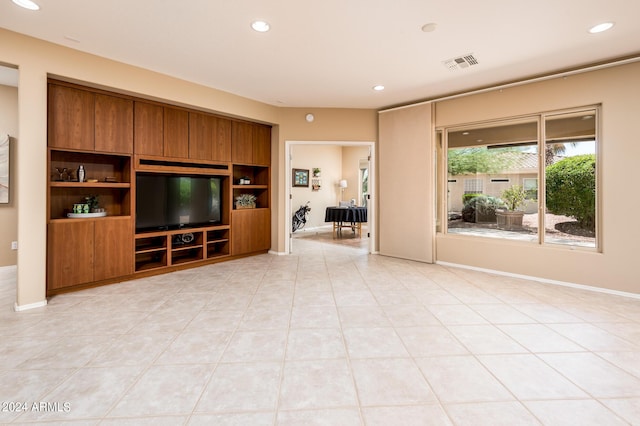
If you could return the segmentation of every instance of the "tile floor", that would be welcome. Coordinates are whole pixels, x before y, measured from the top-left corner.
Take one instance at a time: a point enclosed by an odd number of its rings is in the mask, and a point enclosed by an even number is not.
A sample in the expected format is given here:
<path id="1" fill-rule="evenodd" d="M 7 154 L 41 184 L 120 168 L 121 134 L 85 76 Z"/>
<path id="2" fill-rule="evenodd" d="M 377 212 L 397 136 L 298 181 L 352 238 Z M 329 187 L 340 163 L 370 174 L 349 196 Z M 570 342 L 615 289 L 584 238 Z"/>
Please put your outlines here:
<path id="1" fill-rule="evenodd" d="M 367 254 L 363 250 L 303 240 L 295 242 L 295 256 L 263 255 L 54 297 L 46 307 L 19 313 L 12 312 L 15 280 L 9 273 L 0 278 L 0 423 L 175 425 L 503 425 L 627 425 L 640 423 L 640 300 Z"/>

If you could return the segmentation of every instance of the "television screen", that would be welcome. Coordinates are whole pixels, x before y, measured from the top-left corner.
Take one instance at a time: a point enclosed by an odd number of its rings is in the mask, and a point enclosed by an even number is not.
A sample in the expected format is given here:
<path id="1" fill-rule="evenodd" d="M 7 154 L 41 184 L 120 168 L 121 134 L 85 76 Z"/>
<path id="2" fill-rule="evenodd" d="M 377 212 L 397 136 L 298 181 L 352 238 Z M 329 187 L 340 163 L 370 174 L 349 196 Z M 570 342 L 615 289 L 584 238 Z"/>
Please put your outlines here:
<path id="1" fill-rule="evenodd" d="M 172 229 L 218 223 L 221 221 L 221 178 L 201 176 L 181 176 L 150 174 L 136 174 L 136 230 Z"/>

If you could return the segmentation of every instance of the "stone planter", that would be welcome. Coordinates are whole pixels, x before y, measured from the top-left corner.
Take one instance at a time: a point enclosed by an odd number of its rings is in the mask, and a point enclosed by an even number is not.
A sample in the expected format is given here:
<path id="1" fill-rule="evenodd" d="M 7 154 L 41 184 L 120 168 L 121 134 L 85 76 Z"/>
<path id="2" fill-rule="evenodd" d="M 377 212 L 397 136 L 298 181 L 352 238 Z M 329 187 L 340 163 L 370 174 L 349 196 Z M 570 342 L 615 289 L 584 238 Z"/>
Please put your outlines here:
<path id="1" fill-rule="evenodd" d="M 524 212 L 520 211 L 513 211 L 499 210 L 496 212 L 497 226 L 499 229 L 512 230 L 521 230 L 523 227 L 523 220 Z"/>

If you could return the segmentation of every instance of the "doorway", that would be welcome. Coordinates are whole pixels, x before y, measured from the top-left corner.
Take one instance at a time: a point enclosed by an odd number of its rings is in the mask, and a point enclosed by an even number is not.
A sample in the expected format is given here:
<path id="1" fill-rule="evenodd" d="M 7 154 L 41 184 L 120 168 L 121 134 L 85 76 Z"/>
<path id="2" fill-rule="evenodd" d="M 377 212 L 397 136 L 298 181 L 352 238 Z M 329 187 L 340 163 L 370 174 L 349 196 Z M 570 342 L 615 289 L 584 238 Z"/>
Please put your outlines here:
<path id="1" fill-rule="evenodd" d="M 375 228 L 376 218 L 374 206 L 375 182 L 375 143 L 368 141 L 356 142 L 348 141 L 285 141 L 286 198 L 285 211 L 285 253 L 295 253 L 295 244 L 292 229 L 292 217 L 300 205 L 310 201 L 311 212 L 303 232 L 323 232 L 323 236 L 333 232 L 333 222 L 324 222 L 326 208 L 338 206 L 340 202 L 366 209 L 367 220 L 362 225 L 362 239 L 348 242 L 347 238 L 341 239 L 323 238 L 324 242 L 343 244 L 366 245 L 366 251 L 373 254 L 376 241 Z M 309 173 L 309 186 L 300 186 L 298 181 L 294 187 L 294 168 L 299 173 Z M 345 237 L 354 238 L 356 229 L 343 230 Z"/>

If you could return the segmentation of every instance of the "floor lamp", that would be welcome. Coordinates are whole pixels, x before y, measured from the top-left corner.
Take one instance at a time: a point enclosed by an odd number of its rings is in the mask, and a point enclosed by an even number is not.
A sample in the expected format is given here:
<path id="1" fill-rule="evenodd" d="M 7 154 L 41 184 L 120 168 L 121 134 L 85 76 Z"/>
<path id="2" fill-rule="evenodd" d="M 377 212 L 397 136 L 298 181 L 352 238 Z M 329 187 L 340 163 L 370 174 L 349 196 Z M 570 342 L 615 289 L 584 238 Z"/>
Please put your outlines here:
<path id="1" fill-rule="evenodd" d="M 345 188 L 347 188 L 347 180 L 343 179 L 342 178 L 339 182 L 340 194 L 340 200 L 338 201 L 342 201 Z"/>

